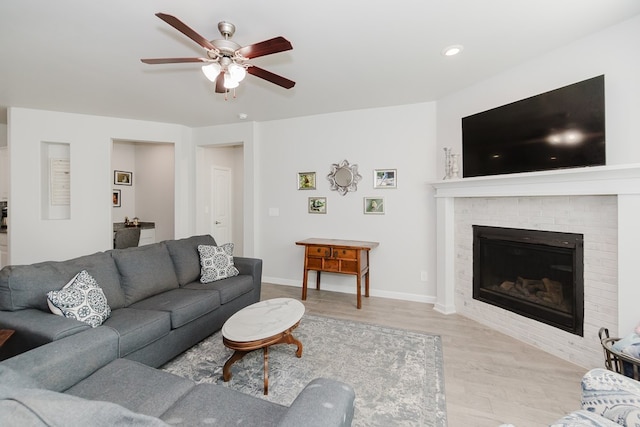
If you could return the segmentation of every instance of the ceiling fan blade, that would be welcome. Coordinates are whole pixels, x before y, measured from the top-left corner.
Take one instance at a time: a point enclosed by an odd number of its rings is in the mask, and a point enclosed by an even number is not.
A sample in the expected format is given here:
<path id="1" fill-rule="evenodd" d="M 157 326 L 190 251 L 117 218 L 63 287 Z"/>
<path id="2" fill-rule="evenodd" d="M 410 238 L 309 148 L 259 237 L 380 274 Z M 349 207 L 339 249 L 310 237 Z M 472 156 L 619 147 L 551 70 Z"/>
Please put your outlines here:
<path id="1" fill-rule="evenodd" d="M 248 59 L 250 59 L 280 52 L 293 49 L 290 42 L 281 36 L 243 47 L 237 50 L 236 53 Z"/>
<path id="2" fill-rule="evenodd" d="M 224 86 L 224 72 L 220 72 L 216 80 L 215 92 L 218 93 L 225 93 L 228 91 L 227 90 Z"/>
<path id="3" fill-rule="evenodd" d="M 148 64 L 158 64 L 179 63 L 203 62 L 210 62 L 210 60 L 205 58 L 152 58 L 148 59 L 141 59 L 142 62 Z"/>
<path id="4" fill-rule="evenodd" d="M 210 50 L 217 50 L 210 41 L 200 35 L 192 29 L 177 18 L 171 15 L 166 14 L 162 13 L 156 13 L 155 15 L 191 39 L 197 43 L 204 48 Z"/>
<path id="5" fill-rule="evenodd" d="M 281 76 L 275 74 L 264 69 L 254 66 L 250 66 L 247 70 L 248 73 L 260 78 L 264 79 L 270 82 L 285 88 L 289 89 L 295 86 L 295 82 Z"/>

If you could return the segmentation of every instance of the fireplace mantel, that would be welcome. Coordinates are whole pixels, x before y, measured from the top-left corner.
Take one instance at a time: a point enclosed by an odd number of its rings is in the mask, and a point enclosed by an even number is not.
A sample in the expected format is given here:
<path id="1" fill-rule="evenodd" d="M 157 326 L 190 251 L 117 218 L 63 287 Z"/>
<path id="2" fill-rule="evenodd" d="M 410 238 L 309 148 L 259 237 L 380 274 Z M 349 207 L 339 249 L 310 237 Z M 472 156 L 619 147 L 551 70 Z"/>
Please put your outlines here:
<path id="1" fill-rule="evenodd" d="M 617 195 L 618 208 L 618 328 L 622 331 L 632 330 L 638 322 L 636 301 L 640 301 L 640 287 L 635 285 L 640 274 L 640 264 L 637 259 L 638 245 L 640 238 L 640 164 L 606 166 L 480 177 L 445 180 L 430 183 L 435 190 L 437 223 L 437 292 L 435 310 L 447 314 L 456 312 L 455 301 L 455 265 L 456 259 L 455 238 L 455 213 L 454 204 L 456 198 L 530 197 L 545 196 L 582 196 Z"/>
<path id="2" fill-rule="evenodd" d="M 603 195 L 640 194 L 640 163 L 630 165 L 606 166 L 525 173 L 446 180 L 430 183 L 436 190 L 435 197 L 506 197 L 529 196 Z"/>

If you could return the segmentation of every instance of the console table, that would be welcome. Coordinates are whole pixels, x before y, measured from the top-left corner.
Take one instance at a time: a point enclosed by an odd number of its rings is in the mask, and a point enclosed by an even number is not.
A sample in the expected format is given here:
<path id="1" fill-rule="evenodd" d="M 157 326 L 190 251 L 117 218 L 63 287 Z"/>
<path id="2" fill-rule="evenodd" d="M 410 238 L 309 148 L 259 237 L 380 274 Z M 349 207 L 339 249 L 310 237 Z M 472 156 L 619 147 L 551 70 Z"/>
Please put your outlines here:
<path id="1" fill-rule="evenodd" d="M 365 279 L 365 297 L 369 297 L 369 251 L 380 244 L 376 242 L 330 239 L 309 238 L 301 241 L 296 241 L 297 245 L 305 246 L 304 270 L 302 296 L 302 300 L 306 300 L 307 292 L 308 270 L 316 271 L 316 289 L 320 289 L 321 272 L 328 272 L 355 275 L 357 279 L 357 308 L 361 309 L 361 282 L 363 275 Z"/>

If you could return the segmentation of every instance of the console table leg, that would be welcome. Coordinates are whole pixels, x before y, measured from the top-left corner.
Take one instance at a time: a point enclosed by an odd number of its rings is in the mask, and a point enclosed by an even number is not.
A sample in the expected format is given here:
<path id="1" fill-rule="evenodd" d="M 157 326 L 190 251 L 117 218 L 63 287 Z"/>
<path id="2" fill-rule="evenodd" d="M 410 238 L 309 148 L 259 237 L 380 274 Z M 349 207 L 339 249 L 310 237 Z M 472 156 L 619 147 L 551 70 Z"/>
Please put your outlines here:
<path id="1" fill-rule="evenodd" d="M 320 271 L 316 271 L 316 289 L 319 290 L 320 290 L 320 283 L 321 273 Z"/>
<path id="2" fill-rule="evenodd" d="M 302 294 L 302 298 L 301 298 L 303 301 L 306 300 L 307 296 L 307 285 L 308 273 L 308 269 L 307 271 L 305 267 L 304 272 L 303 279 Z"/>
<path id="3" fill-rule="evenodd" d="M 361 309 L 361 277 L 358 273 L 357 278 L 357 309 Z"/>
<path id="4" fill-rule="evenodd" d="M 365 275 L 365 297 L 369 297 L 369 272 L 368 269 Z"/>

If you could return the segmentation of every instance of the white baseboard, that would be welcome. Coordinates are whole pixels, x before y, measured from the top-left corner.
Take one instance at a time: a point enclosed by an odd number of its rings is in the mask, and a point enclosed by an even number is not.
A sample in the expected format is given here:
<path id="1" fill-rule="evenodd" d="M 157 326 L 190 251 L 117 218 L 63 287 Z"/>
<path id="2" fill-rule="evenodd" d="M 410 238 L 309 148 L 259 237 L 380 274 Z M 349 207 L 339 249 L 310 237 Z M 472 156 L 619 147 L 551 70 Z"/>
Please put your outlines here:
<path id="1" fill-rule="evenodd" d="M 417 302 L 432 304 L 436 304 L 436 297 L 423 295 L 378 290 L 370 288 L 370 296 L 393 299 Z M 302 286 L 301 282 L 297 280 L 293 280 L 270 277 L 263 277 L 262 282 L 276 285 L 291 286 L 301 288 Z M 355 286 L 346 286 L 322 283 L 321 288 L 323 290 L 348 294 L 356 294 Z M 309 284 L 310 288 L 315 288 L 315 280 L 313 284 Z"/>

